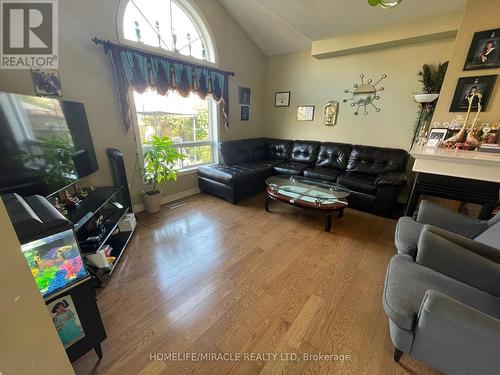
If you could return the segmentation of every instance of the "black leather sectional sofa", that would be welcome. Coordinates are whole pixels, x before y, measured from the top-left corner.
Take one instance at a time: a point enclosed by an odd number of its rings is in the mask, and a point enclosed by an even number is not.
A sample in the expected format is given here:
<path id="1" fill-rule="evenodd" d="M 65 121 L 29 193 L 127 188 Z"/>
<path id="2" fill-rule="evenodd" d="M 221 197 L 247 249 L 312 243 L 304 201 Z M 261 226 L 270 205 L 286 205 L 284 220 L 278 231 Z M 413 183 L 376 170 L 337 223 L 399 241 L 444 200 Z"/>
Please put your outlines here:
<path id="1" fill-rule="evenodd" d="M 321 180 L 334 181 L 350 189 L 349 206 L 387 216 L 393 215 L 396 201 L 401 189 L 406 183 L 405 169 L 408 157 L 407 152 L 400 149 L 384 148 L 340 143 L 258 138 L 240 140 L 219 143 L 219 164 L 199 167 L 198 174 L 200 191 L 220 197 L 234 203 L 263 190 L 266 178 L 275 174 L 300 175 Z"/>

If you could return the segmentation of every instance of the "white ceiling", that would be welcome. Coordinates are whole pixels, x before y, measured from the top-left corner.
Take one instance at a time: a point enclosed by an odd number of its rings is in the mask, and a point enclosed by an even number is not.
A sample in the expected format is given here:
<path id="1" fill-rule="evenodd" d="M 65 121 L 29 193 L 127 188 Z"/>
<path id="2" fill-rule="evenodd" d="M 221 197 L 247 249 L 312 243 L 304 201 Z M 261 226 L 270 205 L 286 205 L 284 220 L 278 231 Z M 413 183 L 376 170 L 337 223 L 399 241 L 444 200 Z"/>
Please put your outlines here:
<path id="1" fill-rule="evenodd" d="M 457 11 L 464 8 L 467 0 L 403 0 L 399 6 L 391 9 L 385 9 L 369 6 L 367 0 L 218 0 L 222 4 L 267 56 L 310 48 L 311 41 L 365 30 L 435 15 Z"/>

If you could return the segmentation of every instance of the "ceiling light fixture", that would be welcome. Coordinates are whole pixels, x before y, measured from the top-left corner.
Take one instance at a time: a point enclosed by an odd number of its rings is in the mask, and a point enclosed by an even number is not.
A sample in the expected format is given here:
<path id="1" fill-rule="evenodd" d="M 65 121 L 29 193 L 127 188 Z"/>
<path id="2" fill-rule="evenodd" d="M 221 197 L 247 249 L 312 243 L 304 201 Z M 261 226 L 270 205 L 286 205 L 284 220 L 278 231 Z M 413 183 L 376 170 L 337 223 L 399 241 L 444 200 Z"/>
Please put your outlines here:
<path id="1" fill-rule="evenodd" d="M 368 0 L 369 5 L 374 6 L 380 5 L 382 8 L 387 9 L 392 8 L 398 5 L 402 0 Z"/>

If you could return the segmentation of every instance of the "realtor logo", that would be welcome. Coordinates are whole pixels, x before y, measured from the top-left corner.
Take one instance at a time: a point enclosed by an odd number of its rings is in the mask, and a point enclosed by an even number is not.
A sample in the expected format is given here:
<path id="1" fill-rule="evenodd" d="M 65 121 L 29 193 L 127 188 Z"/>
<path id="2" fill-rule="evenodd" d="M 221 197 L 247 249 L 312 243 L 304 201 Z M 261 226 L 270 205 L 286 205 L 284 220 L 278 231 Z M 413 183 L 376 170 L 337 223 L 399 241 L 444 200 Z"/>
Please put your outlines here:
<path id="1" fill-rule="evenodd" d="M 0 68 L 5 69 L 58 68 L 58 35 L 57 0 L 0 0 L 0 19 L 2 23 L 0 42 Z"/>

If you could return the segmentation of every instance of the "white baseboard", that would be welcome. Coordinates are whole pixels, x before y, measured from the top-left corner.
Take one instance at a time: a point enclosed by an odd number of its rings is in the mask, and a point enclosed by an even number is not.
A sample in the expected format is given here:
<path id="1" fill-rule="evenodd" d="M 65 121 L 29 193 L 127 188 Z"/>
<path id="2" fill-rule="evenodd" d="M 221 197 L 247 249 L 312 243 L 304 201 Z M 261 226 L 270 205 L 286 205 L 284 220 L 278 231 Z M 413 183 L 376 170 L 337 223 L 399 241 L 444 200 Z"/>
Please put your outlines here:
<path id="1" fill-rule="evenodd" d="M 167 195 L 163 196 L 161 200 L 161 204 L 163 204 L 178 200 L 193 195 L 200 193 L 200 191 L 198 187 L 190 189 L 184 191 L 169 195 Z M 134 213 L 140 212 L 145 210 L 144 205 L 141 203 L 132 206 Z"/>

